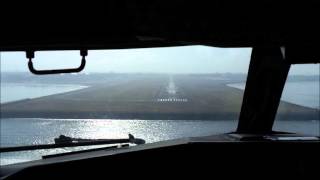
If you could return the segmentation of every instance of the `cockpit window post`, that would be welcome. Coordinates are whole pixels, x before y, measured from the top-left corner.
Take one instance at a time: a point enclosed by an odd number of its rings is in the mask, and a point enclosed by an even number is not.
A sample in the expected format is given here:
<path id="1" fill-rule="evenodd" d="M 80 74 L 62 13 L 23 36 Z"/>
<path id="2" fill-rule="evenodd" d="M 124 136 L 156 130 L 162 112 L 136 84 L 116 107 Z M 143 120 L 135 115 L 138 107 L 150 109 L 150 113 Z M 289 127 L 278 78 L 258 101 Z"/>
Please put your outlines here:
<path id="1" fill-rule="evenodd" d="M 272 132 L 272 128 L 276 114 L 280 101 L 281 96 L 288 74 L 290 67 L 290 63 L 284 59 L 283 53 L 280 47 L 253 47 L 246 85 L 239 120 L 237 131 L 239 133 L 268 133 Z"/>

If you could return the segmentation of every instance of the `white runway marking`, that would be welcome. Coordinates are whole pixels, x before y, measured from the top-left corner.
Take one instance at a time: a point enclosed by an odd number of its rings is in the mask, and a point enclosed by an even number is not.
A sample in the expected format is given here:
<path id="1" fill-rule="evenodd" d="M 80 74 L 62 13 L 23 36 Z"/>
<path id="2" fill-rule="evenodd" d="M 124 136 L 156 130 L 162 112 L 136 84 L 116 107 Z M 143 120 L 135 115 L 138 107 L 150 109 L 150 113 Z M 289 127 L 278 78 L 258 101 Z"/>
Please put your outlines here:
<path id="1" fill-rule="evenodd" d="M 173 98 L 166 98 L 162 99 L 157 99 L 158 102 L 188 102 L 188 99 L 184 98 L 183 99 Z"/>
<path id="2" fill-rule="evenodd" d="M 183 102 L 188 102 L 188 99 L 186 98 L 179 98 L 175 96 L 178 94 L 179 94 L 178 89 L 174 82 L 172 77 L 170 77 L 168 85 L 166 88 L 166 93 L 167 93 L 163 98 L 159 98 L 155 100 L 158 102 L 181 102 L 185 103 Z"/>
<path id="3" fill-rule="evenodd" d="M 168 94 L 173 95 L 175 95 L 177 93 L 177 89 L 173 80 L 171 76 L 169 82 L 167 89 Z"/>

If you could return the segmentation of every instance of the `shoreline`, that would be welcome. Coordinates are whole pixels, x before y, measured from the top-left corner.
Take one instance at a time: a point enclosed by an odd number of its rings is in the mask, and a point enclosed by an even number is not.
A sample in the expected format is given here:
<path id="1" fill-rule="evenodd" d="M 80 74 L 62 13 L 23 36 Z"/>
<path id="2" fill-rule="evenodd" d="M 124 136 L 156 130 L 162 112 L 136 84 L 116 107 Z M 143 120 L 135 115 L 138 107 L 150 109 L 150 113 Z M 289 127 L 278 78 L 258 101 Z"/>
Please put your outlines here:
<path id="1" fill-rule="evenodd" d="M 281 102 L 283 102 L 299 106 L 307 108 L 310 108 L 316 110 L 320 110 L 320 106 L 318 107 L 319 108 L 308 105 L 305 104 L 300 102 L 293 102 L 283 99 L 281 99 Z M 238 82 L 234 83 L 229 83 L 225 84 L 226 86 L 240 90 L 244 91 L 243 85 L 245 85 L 245 83 L 243 82 Z"/>
<path id="2" fill-rule="evenodd" d="M 227 86 L 235 81 L 212 81 L 207 79 L 195 78 L 175 77 L 174 80 L 178 91 L 173 95 L 165 91 L 168 84 L 168 77 L 159 77 L 117 80 L 112 82 L 98 84 L 77 90 L 24 100 L 1 104 L 1 118 L 42 118 L 65 119 L 129 119 L 152 120 L 220 120 L 237 120 L 241 109 L 243 93 L 243 90 Z M 319 110 L 281 101 L 279 106 L 277 119 L 290 120 L 319 119 Z M 185 102 L 157 102 L 158 98 L 166 98 L 189 99 Z"/>
<path id="3" fill-rule="evenodd" d="M 14 100 L 12 100 L 4 102 L 0 102 L 0 105 L 4 105 L 12 103 L 27 101 L 39 98 L 41 98 L 56 95 L 73 92 L 74 91 L 82 90 L 88 88 L 92 87 L 87 85 L 73 84 L 53 84 L 49 83 L 45 84 L 35 83 L 30 83 L 32 84 L 28 84 L 32 87 L 38 87 L 42 86 L 49 87 L 50 85 L 50 88 L 59 86 L 64 87 L 75 87 L 71 90 L 62 90 L 53 94 L 51 93 L 45 93 L 42 95 L 37 95 L 34 97 L 26 97 Z M 3 83 L 6 84 L 14 84 L 21 85 L 21 86 L 25 83 Z M 3 86 L 2 83 L 1 86 Z"/>

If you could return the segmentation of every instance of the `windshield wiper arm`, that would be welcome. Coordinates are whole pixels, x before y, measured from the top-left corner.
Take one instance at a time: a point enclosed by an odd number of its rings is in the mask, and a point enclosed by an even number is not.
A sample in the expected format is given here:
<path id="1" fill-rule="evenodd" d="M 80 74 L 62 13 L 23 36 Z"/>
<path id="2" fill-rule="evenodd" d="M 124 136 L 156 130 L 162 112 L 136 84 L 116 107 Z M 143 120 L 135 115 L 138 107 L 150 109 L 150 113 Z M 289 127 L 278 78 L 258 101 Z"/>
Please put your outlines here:
<path id="1" fill-rule="evenodd" d="M 49 149 L 60 148 L 69 147 L 88 146 L 97 145 L 116 144 L 127 143 L 140 144 L 144 144 L 146 140 L 135 138 L 133 135 L 129 134 L 129 138 L 127 139 L 85 139 L 73 138 L 62 135 L 59 136 L 59 138 L 55 138 L 55 144 L 47 144 L 31 145 L 27 146 L 7 147 L 1 147 L 0 149 L 0 153 L 9 152 L 23 151 L 32 150 Z"/>

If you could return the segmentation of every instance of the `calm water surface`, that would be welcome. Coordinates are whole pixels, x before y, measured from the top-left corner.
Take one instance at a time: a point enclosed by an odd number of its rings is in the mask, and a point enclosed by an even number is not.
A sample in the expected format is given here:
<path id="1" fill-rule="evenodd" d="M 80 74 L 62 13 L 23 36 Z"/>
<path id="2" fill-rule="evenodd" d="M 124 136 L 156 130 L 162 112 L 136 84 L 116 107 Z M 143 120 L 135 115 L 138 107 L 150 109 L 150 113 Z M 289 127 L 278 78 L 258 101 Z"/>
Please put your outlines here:
<path id="1" fill-rule="evenodd" d="M 156 121 L 140 120 L 121 120 L 99 119 L 83 119 L 79 120 L 61 119 L 38 119 L 13 118 L 9 119 L 1 119 L 0 126 L 1 139 L 0 146 L 12 146 L 54 143 L 53 139 L 62 134 L 78 138 L 127 138 L 129 132 L 139 138 L 143 138 L 148 143 L 184 137 L 204 136 L 234 131 L 237 125 L 237 121 L 213 120 L 215 121 L 186 121 L 182 120 L 176 121 L 160 120 Z M 86 86 L 72 85 L 39 85 L 35 84 L 26 86 L 25 84 L 3 83 L 1 86 L 1 103 L 19 100 L 29 98 L 33 98 L 72 91 L 84 88 Z M 286 85 L 282 98 L 285 101 L 313 108 L 319 108 L 319 82 L 289 82 Z M 75 150 L 85 149 L 87 147 L 80 147 L 78 148 L 61 148 L 49 150 L 30 151 L 11 153 L 0 153 L 0 164 L 2 165 L 38 159 L 40 159 L 42 155 L 53 154 Z M 294 132 L 319 136 L 319 120 L 289 121 L 279 121 L 275 121 L 274 130 Z M 244 88 L 244 83 L 228 85 L 230 86 L 242 89 Z"/>
<path id="2" fill-rule="evenodd" d="M 184 137 L 188 137 L 203 136 L 228 132 L 232 132 L 236 129 L 237 121 L 231 121 L 220 120 L 212 121 L 205 121 L 195 120 L 191 121 L 177 120 L 127 120 L 91 119 L 75 120 L 65 119 L 32 119 L 15 118 L 11 119 L 1 119 L 1 146 L 11 146 L 37 144 L 54 143 L 53 139 L 62 134 L 69 136 L 80 138 L 127 138 L 129 132 L 136 137 L 145 139 L 147 143 L 179 138 Z M 30 151 L 11 153 L 2 153 L 0 163 L 2 165 L 38 159 L 43 155 L 60 153 L 70 151 L 71 148 L 59 148 L 58 149 L 34 151 Z M 274 129 L 308 134 L 313 135 L 319 135 L 319 121 L 315 120 L 308 120 L 304 121 L 277 121 Z M 74 150 L 84 149 L 87 147 L 72 148 Z"/>
<path id="3" fill-rule="evenodd" d="M 24 99 L 28 99 L 41 97 L 55 94 L 68 92 L 86 88 L 87 86 L 76 85 L 68 84 L 35 84 L 13 83 L 1 83 L 1 96 L 0 100 L 1 103 L 5 103 Z"/>
<path id="4" fill-rule="evenodd" d="M 284 101 L 303 106 L 307 107 L 316 108 L 320 109 L 320 83 L 315 81 L 303 81 L 301 82 L 288 82 L 285 84 L 284 91 L 283 91 L 281 99 Z M 240 89 L 245 89 L 245 83 L 236 83 L 232 84 L 228 84 L 228 86 Z"/>

